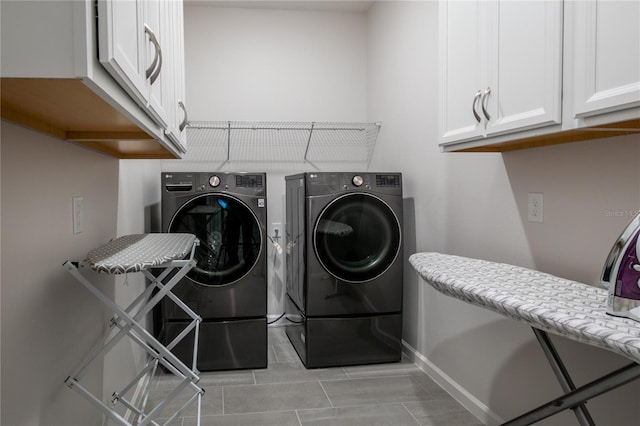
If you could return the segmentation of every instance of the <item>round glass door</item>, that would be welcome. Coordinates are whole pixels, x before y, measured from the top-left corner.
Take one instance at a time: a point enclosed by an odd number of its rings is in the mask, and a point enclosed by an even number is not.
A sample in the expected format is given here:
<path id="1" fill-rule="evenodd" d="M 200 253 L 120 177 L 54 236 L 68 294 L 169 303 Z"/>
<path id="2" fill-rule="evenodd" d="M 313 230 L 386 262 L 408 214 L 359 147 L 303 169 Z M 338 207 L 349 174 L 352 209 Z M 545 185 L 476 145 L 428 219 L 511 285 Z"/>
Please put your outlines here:
<path id="1" fill-rule="evenodd" d="M 196 266 L 188 272 L 187 277 L 196 283 L 208 286 L 220 286 L 234 283 L 250 272 L 258 259 L 262 245 L 262 237 L 257 218 L 246 204 L 234 197 L 224 194 L 207 194 L 192 199 L 181 207 L 175 214 L 169 226 L 169 232 L 194 234 L 201 241 L 195 253 Z"/>
<path id="2" fill-rule="evenodd" d="M 329 273 L 341 280 L 355 283 L 369 281 L 383 274 L 392 264 L 400 251 L 401 231 L 398 219 L 389 206 L 380 199 L 372 195 L 359 193 L 346 195 L 336 199 L 321 212 L 316 223 L 313 236 L 315 252 L 320 262 Z"/>

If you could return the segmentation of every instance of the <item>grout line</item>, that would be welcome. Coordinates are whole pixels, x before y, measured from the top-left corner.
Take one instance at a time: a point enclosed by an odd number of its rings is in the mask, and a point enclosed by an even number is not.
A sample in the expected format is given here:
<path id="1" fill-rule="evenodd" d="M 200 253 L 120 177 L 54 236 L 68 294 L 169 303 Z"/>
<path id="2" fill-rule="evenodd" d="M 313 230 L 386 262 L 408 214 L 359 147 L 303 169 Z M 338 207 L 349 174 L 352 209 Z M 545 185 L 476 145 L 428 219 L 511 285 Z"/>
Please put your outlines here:
<path id="1" fill-rule="evenodd" d="M 202 415 L 201 418 L 209 417 L 210 418 L 222 418 L 223 422 L 230 417 L 237 416 L 241 416 L 262 415 L 266 414 L 287 413 L 291 412 L 295 413 L 301 426 L 302 423 L 297 412 L 301 410 L 314 410 L 314 408 L 303 408 L 301 409 L 289 409 L 270 411 L 257 411 L 243 412 L 223 414 L 210 414 Z M 183 425 L 184 421 L 188 419 L 196 419 L 196 416 L 185 416 L 180 418 L 182 422 L 181 425 Z"/>
<path id="2" fill-rule="evenodd" d="M 345 372 L 347 374 L 347 378 L 331 378 L 323 379 L 321 380 L 326 382 L 333 381 L 340 381 L 351 380 L 349 381 L 363 380 L 384 379 L 406 377 L 410 378 L 414 377 L 410 374 L 403 373 L 378 376 L 374 376 L 354 377 L 350 376 Z M 422 387 L 423 387 L 421 383 L 417 383 Z"/>
<path id="3" fill-rule="evenodd" d="M 224 395 L 225 391 L 225 387 L 223 385 L 221 388 L 221 395 L 222 411 L 222 415 L 226 414 L 225 413 L 225 399 Z"/>
<path id="4" fill-rule="evenodd" d="M 409 413 L 412 418 L 416 421 L 417 425 L 421 425 L 422 424 L 417 418 L 412 411 L 407 408 L 404 402 L 399 403 L 402 405 L 405 410 Z"/>
<path id="5" fill-rule="evenodd" d="M 344 368 L 342 368 L 343 371 L 345 375 L 349 380 L 353 379 L 350 373 Z"/>
<path id="6" fill-rule="evenodd" d="M 336 408 L 335 407 L 331 399 L 328 395 L 322 383 L 322 381 L 318 380 L 318 382 L 325 395 L 327 399 L 331 405 L 332 408 Z"/>

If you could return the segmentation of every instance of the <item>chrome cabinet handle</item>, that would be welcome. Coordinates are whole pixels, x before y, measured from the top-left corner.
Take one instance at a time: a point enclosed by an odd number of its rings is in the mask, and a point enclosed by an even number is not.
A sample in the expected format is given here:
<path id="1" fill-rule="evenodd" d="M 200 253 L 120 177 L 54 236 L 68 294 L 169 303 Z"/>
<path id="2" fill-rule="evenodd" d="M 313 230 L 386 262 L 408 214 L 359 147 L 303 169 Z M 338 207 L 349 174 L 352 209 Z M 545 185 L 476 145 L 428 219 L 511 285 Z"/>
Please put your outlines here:
<path id="1" fill-rule="evenodd" d="M 473 114 L 478 123 L 482 122 L 481 121 L 481 118 L 477 112 L 476 109 L 476 105 L 478 101 L 482 95 L 482 91 L 480 90 L 478 90 L 473 99 L 472 108 Z"/>
<path id="2" fill-rule="evenodd" d="M 154 73 L 151 75 L 150 79 L 151 85 L 155 82 L 159 75 L 162 68 L 163 62 L 162 50 L 159 44 L 158 45 L 158 50 L 159 62 L 157 67 Z"/>
<path id="3" fill-rule="evenodd" d="M 482 111 L 488 122 L 489 121 L 491 120 L 491 117 L 486 108 L 487 108 L 487 100 L 491 92 L 491 88 L 489 87 L 488 87 L 482 96 L 481 107 L 482 107 Z"/>
<path id="4" fill-rule="evenodd" d="M 188 122 L 187 113 L 186 107 L 182 101 L 178 101 L 178 105 L 184 112 L 184 118 L 180 125 L 179 126 L 179 131 L 182 132 L 185 128 Z"/>
<path id="5" fill-rule="evenodd" d="M 152 85 L 159 73 L 162 65 L 162 54 L 160 45 L 154 32 L 147 24 L 144 24 L 144 30 L 146 34 L 148 34 L 150 41 L 153 43 L 155 51 L 154 58 L 151 64 L 145 72 L 145 76 L 147 79 L 151 78 Z"/>

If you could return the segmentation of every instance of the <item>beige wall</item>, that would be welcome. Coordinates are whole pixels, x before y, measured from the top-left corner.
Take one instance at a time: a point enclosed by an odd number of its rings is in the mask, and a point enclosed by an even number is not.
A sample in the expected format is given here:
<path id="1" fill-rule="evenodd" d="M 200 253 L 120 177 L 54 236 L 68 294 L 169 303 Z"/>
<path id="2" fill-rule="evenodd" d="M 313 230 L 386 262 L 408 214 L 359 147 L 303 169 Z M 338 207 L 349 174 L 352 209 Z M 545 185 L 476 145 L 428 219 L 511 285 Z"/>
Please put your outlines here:
<path id="1" fill-rule="evenodd" d="M 226 8 L 202 6 L 196 3 L 185 8 L 185 43 L 187 86 L 187 98 L 190 120 L 323 121 L 360 121 L 366 119 L 366 18 L 365 14 L 268 9 Z"/>
<path id="2" fill-rule="evenodd" d="M 2 227 L 1 231 L 2 259 L 1 273 L 2 381 L 2 425 L 83 425 L 100 424 L 101 415 L 76 393 L 67 388 L 63 382 L 84 357 L 86 352 L 97 340 L 104 328 L 106 314 L 98 301 L 61 267 L 65 260 L 81 260 L 88 251 L 106 242 L 116 235 L 118 172 L 118 160 L 2 121 L 1 126 L 2 148 Z M 83 196 L 86 232 L 74 235 L 72 227 L 72 196 Z M 90 390 L 101 392 L 103 378 L 102 364 L 98 363 L 83 381 Z M 107 292 L 113 292 L 114 280 L 106 275 L 96 278 Z"/>
<path id="3" fill-rule="evenodd" d="M 404 173 L 406 239 L 405 252 L 436 251 L 521 265 L 597 286 L 602 266 L 614 240 L 631 218 L 611 216 L 608 211 L 636 211 L 640 206 L 640 135 L 520 151 L 504 154 L 442 154 L 438 148 L 437 117 L 438 27 L 436 2 L 384 2 L 375 4 L 369 12 L 369 116 L 384 123 L 370 169 L 399 169 Z M 529 328 L 498 315 L 439 294 L 419 279 L 408 263 L 405 269 L 405 290 L 404 341 L 426 359 L 426 363 L 469 408 L 490 424 L 520 414 L 560 394 L 560 390 Z M 577 384 L 582 384 L 625 363 L 625 359 L 602 350 L 557 338 L 553 338 Z M 640 416 L 637 406 L 640 383 L 635 383 L 590 401 L 589 406 L 597 424 L 626 425 L 637 423 Z M 544 224 L 526 222 L 527 192 L 544 192 Z M 570 412 L 542 422 L 549 425 L 578 424 Z"/>

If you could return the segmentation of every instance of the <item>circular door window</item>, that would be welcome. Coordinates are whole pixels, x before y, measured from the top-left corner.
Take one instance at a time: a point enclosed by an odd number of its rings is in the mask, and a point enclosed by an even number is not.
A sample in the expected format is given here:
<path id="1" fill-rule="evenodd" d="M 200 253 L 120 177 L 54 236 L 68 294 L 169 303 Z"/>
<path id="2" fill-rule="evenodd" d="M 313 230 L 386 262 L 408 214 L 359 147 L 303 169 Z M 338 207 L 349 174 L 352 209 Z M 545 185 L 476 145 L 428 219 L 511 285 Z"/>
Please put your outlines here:
<path id="1" fill-rule="evenodd" d="M 341 280 L 355 283 L 369 281 L 383 274 L 392 264 L 400 251 L 401 243 L 401 230 L 399 221 L 390 207 L 380 199 L 372 195 L 359 193 L 346 195 L 334 200 L 321 212 L 316 223 L 313 236 L 316 255 L 323 266 L 329 273 Z"/>
<path id="2" fill-rule="evenodd" d="M 237 198 L 224 194 L 207 194 L 192 199 L 183 205 L 175 214 L 169 226 L 169 232 L 194 234 L 201 241 L 195 253 L 196 266 L 188 272 L 187 277 L 196 283 L 208 286 L 220 286 L 234 283 L 250 272 L 258 260 L 262 245 L 262 234 L 256 217 L 248 206 Z"/>

